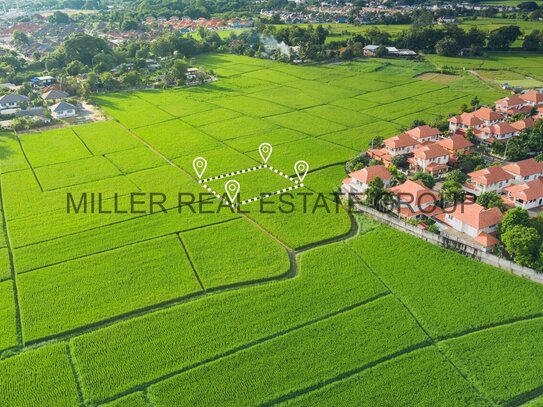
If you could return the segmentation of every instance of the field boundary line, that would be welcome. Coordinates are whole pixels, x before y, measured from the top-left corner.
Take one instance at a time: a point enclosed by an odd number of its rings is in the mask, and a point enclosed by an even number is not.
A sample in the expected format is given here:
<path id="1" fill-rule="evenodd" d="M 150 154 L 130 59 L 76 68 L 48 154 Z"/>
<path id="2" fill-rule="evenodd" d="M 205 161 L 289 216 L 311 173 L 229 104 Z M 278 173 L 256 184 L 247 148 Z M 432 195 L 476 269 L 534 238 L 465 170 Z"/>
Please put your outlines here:
<path id="1" fill-rule="evenodd" d="M 66 351 L 68 360 L 73 376 L 80 404 L 82 407 L 85 403 L 85 398 L 82 389 L 79 373 L 76 366 L 74 357 L 71 346 L 68 341 L 66 344 Z"/>
<path id="2" fill-rule="evenodd" d="M 190 255 L 182 239 L 181 234 L 182 233 L 176 233 L 177 238 L 186 257 L 194 274 L 194 275 L 204 293 L 205 292 L 207 291 L 203 284 L 203 283 L 198 273 Z"/>
<path id="3" fill-rule="evenodd" d="M 72 132 L 75 136 L 83 145 L 86 149 L 91 155 L 93 157 L 95 157 L 96 156 L 92 150 L 91 150 L 87 144 L 79 135 L 73 128 L 73 126 L 70 127 L 70 128 Z"/>
<path id="4" fill-rule="evenodd" d="M 113 165 L 125 178 L 127 178 L 130 183 L 135 186 L 138 191 L 141 191 L 141 189 L 131 178 L 127 176 L 129 174 L 127 174 L 114 162 L 105 154 L 102 154 L 101 156 Z M 155 168 L 160 168 L 158 167 L 152 167 Z M 138 171 L 134 172 L 137 173 L 137 172 Z"/>
<path id="5" fill-rule="evenodd" d="M 13 250 L 10 239 L 5 211 L 5 202 L 3 190 L 0 180 L 0 198 L 1 208 L 0 210 L 2 218 L 2 230 L 5 238 L 10 270 L 13 294 L 13 299 L 15 307 L 15 319 L 17 338 L 18 346 L 22 348 L 25 345 L 22 327 L 19 292 L 17 282 L 17 275 L 14 263 Z"/>
<path id="6" fill-rule="evenodd" d="M 186 229 L 179 230 L 160 235 L 147 238 L 124 244 L 106 249 L 89 253 L 55 262 L 47 264 L 42 266 L 36 267 L 23 271 L 16 273 L 19 275 L 41 270 L 41 269 L 57 265 L 74 261 L 115 250 L 154 240 L 177 234 L 206 228 L 212 226 L 218 225 L 232 221 L 241 219 L 242 218 L 237 218 L 233 218 L 224 220 L 210 224 L 205 225 Z M 49 241 L 47 241 L 40 243 L 45 243 Z"/>
<path id="7" fill-rule="evenodd" d="M 367 299 L 341 308 L 337 310 L 306 321 L 291 327 L 273 333 L 235 347 L 228 350 L 192 364 L 160 376 L 154 379 L 141 383 L 138 385 L 109 397 L 101 400 L 96 400 L 98 404 L 106 403 L 140 390 L 146 389 L 154 384 L 161 382 L 170 378 L 210 363 L 214 362 L 260 345 L 274 339 L 285 336 L 291 333 L 338 316 L 346 312 L 371 304 L 391 295 L 390 292 L 384 291 Z"/>
<path id="8" fill-rule="evenodd" d="M 449 363 L 453 368 L 480 397 L 492 404 L 492 398 L 487 396 L 484 392 L 469 379 L 467 374 L 459 368 L 443 350 L 438 346 L 438 342 L 428 331 L 414 313 L 400 297 L 369 264 L 364 257 L 357 252 L 352 246 L 349 246 L 350 250 L 364 263 L 367 268 L 392 294 L 400 303 L 411 316 L 425 335 L 429 338 L 431 344 Z"/>
<path id="9" fill-rule="evenodd" d="M 157 211 L 157 212 L 141 214 L 140 216 L 136 216 L 130 217 L 126 219 L 114 222 L 99 226 L 94 226 L 90 228 L 76 231 L 68 233 L 62 235 L 47 239 L 33 242 L 18 246 L 14 249 L 18 249 L 48 242 L 61 239 L 67 237 L 76 235 L 82 233 L 93 231 L 99 229 L 108 227 L 113 225 L 117 225 L 122 223 L 131 221 L 137 219 L 141 219 L 147 216 L 157 215 L 162 214 L 162 211 Z M 187 206 L 190 206 L 190 204 L 185 204 L 180 206 L 174 206 L 166 208 L 166 212 Z M 204 202 L 215 198 L 211 198 L 201 201 L 192 202 L 195 204 L 200 202 Z M 24 218 L 17 218 L 15 219 L 10 219 L 10 221 L 13 221 Z M 55 210 L 55 212 L 63 212 L 60 208 L 59 210 Z M 45 216 L 46 213 L 38 215 L 41 216 Z M 26 217 L 23 219 L 28 219 L 33 217 Z M 122 195 L 121 197 L 127 195 Z M 114 199 L 113 197 L 110 199 Z"/>
<path id="10" fill-rule="evenodd" d="M 14 129 L 15 136 L 18 142 L 23 155 L 28 165 L 28 166 L 32 173 L 36 181 L 39 188 L 42 193 L 44 192 L 44 189 L 37 175 L 36 171 L 34 167 L 31 163 L 23 146 L 22 142 L 18 133 Z M 5 208 L 4 204 L 2 208 Z"/>
<path id="11" fill-rule="evenodd" d="M 278 404 L 313 392 L 338 382 L 340 382 L 365 371 L 385 363 L 410 354 L 419 350 L 432 347 L 432 343 L 428 340 L 414 344 L 385 356 L 379 358 L 356 368 L 352 369 L 318 383 L 306 387 L 302 389 L 291 392 L 279 397 L 260 404 L 260 406 L 270 407 L 278 405 Z"/>

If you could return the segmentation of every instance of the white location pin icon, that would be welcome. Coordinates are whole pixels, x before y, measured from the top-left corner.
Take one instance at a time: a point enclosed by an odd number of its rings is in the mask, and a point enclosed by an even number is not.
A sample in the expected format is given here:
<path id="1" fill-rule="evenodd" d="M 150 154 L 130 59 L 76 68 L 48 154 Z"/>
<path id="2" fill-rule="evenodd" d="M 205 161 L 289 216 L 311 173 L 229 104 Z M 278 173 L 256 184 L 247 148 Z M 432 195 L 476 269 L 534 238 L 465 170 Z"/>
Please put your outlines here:
<path id="1" fill-rule="evenodd" d="M 203 178 L 202 177 L 207 167 L 207 160 L 202 157 L 198 157 L 193 160 L 193 167 L 195 171 L 199 178 Z"/>
<path id="2" fill-rule="evenodd" d="M 259 150 L 258 148 L 261 157 L 265 164 L 269 159 L 270 157 L 272 152 L 272 148 L 271 144 L 267 143 L 262 143 L 261 145 L 260 143 Z"/>
<path id="3" fill-rule="evenodd" d="M 308 171 L 309 167 L 308 163 L 302 160 L 295 162 L 294 168 L 297 175 L 301 183 L 304 179 Z"/>
<path id="4" fill-rule="evenodd" d="M 238 181 L 234 180 L 229 180 L 229 181 L 225 183 L 225 190 L 229 198 L 231 203 L 235 203 L 234 202 L 238 194 L 240 189 L 240 185 Z"/>

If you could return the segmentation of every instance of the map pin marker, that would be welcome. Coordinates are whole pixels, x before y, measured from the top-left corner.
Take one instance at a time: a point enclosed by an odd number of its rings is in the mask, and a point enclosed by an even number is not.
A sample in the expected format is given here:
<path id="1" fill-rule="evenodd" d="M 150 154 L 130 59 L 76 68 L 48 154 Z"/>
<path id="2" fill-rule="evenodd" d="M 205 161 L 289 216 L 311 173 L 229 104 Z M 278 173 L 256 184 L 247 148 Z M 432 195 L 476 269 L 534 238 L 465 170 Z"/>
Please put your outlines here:
<path id="1" fill-rule="evenodd" d="M 294 166 L 295 171 L 301 183 L 304 179 L 308 171 L 309 167 L 308 163 L 302 160 L 301 160 L 297 162 L 296 162 Z"/>
<path id="2" fill-rule="evenodd" d="M 260 155 L 264 162 L 266 164 L 271 155 L 272 151 L 272 146 L 268 143 L 262 143 L 259 147 L 259 151 Z"/>
<path id="3" fill-rule="evenodd" d="M 234 202 L 238 194 L 240 189 L 240 185 L 238 181 L 234 180 L 229 180 L 225 185 L 225 190 L 229 198 L 231 203 L 235 203 Z"/>
<path id="4" fill-rule="evenodd" d="M 207 160 L 202 157 L 198 157 L 193 160 L 193 167 L 195 171 L 199 178 L 203 178 L 202 177 L 207 167 Z"/>

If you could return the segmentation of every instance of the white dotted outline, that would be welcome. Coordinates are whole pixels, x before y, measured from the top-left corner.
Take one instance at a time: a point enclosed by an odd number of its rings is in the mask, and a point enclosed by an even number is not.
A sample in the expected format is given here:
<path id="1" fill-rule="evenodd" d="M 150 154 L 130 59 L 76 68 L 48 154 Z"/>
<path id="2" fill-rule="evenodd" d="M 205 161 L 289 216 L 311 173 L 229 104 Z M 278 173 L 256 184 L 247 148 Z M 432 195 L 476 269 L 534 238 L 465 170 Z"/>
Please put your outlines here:
<path id="1" fill-rule="evenodd" d="M 241 170 L 233 171 L 228 173 L 222 174 L 204 179 L 198 181 L 202 186 L 233 209 L 245 204 L 258 201 L 264 198 L 267 198 L 304 187 L 304 184 L 299 182 L 298 180 L 267 164 L 263 164 L 255 167 L 251 167 Z M 207 182 L 230 177 L 237 175 L 259 170 L 264 168 L 267 169 L 294 183 L 294 186 L 284 188 L 271 193 L 269 193 L 259 196 L 247 199 L 236 204 L 224 199 L 223 196 L 218 193 L 206 184 Z"/>

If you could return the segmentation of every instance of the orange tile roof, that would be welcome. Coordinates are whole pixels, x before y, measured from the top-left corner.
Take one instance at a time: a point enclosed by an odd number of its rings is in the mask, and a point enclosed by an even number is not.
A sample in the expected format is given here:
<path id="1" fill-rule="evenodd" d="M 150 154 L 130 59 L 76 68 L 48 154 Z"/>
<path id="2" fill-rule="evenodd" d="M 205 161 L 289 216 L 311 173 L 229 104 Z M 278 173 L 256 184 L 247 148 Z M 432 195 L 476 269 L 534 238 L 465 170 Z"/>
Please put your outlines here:
<path id="1" fill-rule="evenodd" d="M 437 142 L 433 142 L 435 143 L 431 143 L 418 147 L 414 152 L 414 157 L 424 160 L 433 159 L 438 157 L 449 156 L 449 151 L 443 147 Z"/>
<path id="2" fill-rule="evenodd" d="M 410 130 L 406 131 L 406 133 L 415 139 L 418 140 L 422 138 L 426 138 L 440 135 L 442 133 L 439 129 L 431 127 L 427 125 L 423 125 L 414 128 Z"/>
<path id="3" fill-rule="evenodd" d="M 390 180 L 392 177 L 392 175 L 385 166 L 381 165 L 375 165 L 373 166 L 369 166 L 357 171 L 349 173 L 349 176 L 356 179 L 361 182 L 365 184 L 369 184 L 372 180 L 378 177 L 384 181 Z"/>
<path id="4" fill-rule="evenodd" d="M 452 117 L 448 121 L 452 123 L 463 124 L 471 127 L 484 124 L 484 121 L 477 117 L 472 113 L 469 113 L 465 112 L 460 115 Z"/>
<path id="5" fill-rule="evenodd" d="M 502 166 L 504 170 L 517 176 L 523 177 L 532 175 L 540 173 L 543 173 L 543 162 L 538 162 L 533 158 L 524 160 Z"/>
<path id="6" fill-rule="evenodd" d="M 396 148 L 400 148 L 409 146 L 413 146 L 419 144 L 419 142 L 407 134 L 403 133 L 396 136 L 394 136 L 385 140 L 384 143 L 386 147 L 395 149 Z"/>
<path id="7" fill-rule="evenodd" d="M 500 122 L 493 125 L 491 125 L 481 129 L 479 130 L 483 133 L 502 135 L 513 133 L 517 132 L 518 130 L 507 122 Z"/>
<path id="8" fill-rule="evenodd" d="M 504 117 L 499 113 L 498 113 L 487 107 L 482 107 L 477 110 L 473 112 L 473 115 L 478 118 L 485 121 L 493 121 L 502 119 Z"/>
<path id="9" fill-rule="evenodd" d="M 514 178 L 513 176 L 505 171 L 501 167 L 497 166 L 492 166 L 494 167 L 489 167 L 476 171 L 467 174 L 471 180 L 483 185 L 490 185 L 495 184 L 499 182 L 509 180 Z"/>
<path id="10" fill-rule="evenodd" d="M 535 90 L 531 90 L 519 96 L 524 100 L 530 102 L 539 103 L 543 103 L 543 94 Z"/>
<path id="11" fill-rule="evenodd" d="M 443 139 L 438 142 L 441 146 L 450 150 L 456 150 L 465 148 L 469 148 L 474 145 L 461 134 L 456 134 L 448 138 Z"/>
<path id="12" fill-rule="evenodd" d="M 543 181 L 540 177 L 524 184 L 518 185 L 512 185 L 503 189 L 507 192 L 512 196 L 516 198 L 520 199 L 524 201 L 528 201 L 540 198 L 543 198 Z"/>
<path id="13" fill-rule="evenodd" d="M 483 229 L 500 223 L 503 217 L 503 215 L 499 208 L 496 207 L 488 209 L 476 203 L 468 201 L 463 204 L 456 204 L 454 208 L 452 207 L 445 209 L 445 213 L 465 224 L 469 225 L 477 230 Z"/>
<path id="14" fill-rule="evenodd" d="M 521 105 L 525 103 L 525 100 L 520 97 L 516 95 L 513 95 L 508 97 L 500 99 L 496 101 L 496 104 L 501 106 L 508 107 L 514 106 Z"/>
<path id="15" fill-rule="evenodd" d="M 420 182 L 408 180 L 402 184 L 389 188 L 389 191 L 394 194 L 399 195 L 400 201 L 407 202 L 414 206 L 418 206 L 429 203 L 438 201 L 439 197 L 436 192 L 430 189 L 425 186 Z"/>
<path id="16" fill-rule="evenodd" d="M 481 232 L 478 236 L 473 239 L 483 246 L 488 248 L 500 243 L 500 241 L 494 236 L 490 234 L 483 232 Z"/>
<path id="17" fill-rule="evenodd" d="M 535 123 L 534 119 L 530 117 L 531 118 L 528 118 L 511 123 L 511 126 L 517 130 L 518 131 L 531 128 L 533 127 Z"/>

